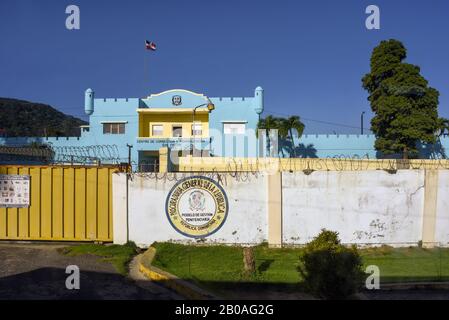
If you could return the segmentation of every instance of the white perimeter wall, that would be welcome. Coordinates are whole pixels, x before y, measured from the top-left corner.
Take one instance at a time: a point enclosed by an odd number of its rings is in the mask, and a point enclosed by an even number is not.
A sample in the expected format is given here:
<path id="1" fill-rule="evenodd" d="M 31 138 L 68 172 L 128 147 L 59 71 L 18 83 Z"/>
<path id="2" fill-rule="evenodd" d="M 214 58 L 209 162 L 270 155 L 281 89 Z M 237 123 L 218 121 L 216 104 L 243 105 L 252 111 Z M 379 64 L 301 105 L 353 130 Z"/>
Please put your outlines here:
<path id="1" fill-rule="evenodd" d="M 301 172 L 291 173 L 283 173 L 282 177 L 283 191 L 283 243 L 300 244 L 306 243 L 319 233 L 322 228 L 338 231 L 343 243 L 371 244 L 378 243 L 398 244 L 411 243 L 416 244 L 421 238 L 423 205 L 424 201 L 424 171 L 401 170 L 394 174 L 377 171 L 318 171 L 308 175 Z"/>
<path id="2" fill-rule="evenodd" d="M 322 228 L 338 231 L 343 243 L 368 244 L 385 244 L 397 246 L 416 245 L 423 239 L 423 216 L 425 196 L 425 170 L 399 170 L 394 175 L 381 170 L 373 171 L 316 171 L 308 175 L 301 172 L 285 172 L 282 175 L 282 204 L 277 212 L 270 212 L 270 215 L 281 215 L 282 223 L 278 233 L 284 244 L 305 244 L 319 233 Z M 228 174 L 221 174 L 222 180 L 221 184 L 227 195 L 229 203 L 229 213 L 226 221 L 220 230 L 205 239 L 206 243 L 255 244 L 267 241 L 268 235 L 267 191 L 274 188 L 268 188 L 268 177 L 263 174 L 254 175 L 250 174 L 235 178 Z M 166 197 L 176 181 L 175 177 L 181 178 L 180 174 L 168 173 L 162 178 L 149 177 L 134 175 L 129 185 L 129 239 L 141 246 L 149 246 L 155 241 L 167 241 L 194 242 L 198 240 L 181 235 L 173 228 L 166 217 L 165 208 Z M 445 246 L 449 246 L 449 170 L 439 170 L 435 222 L 433 241 Z M 113 181 L 114 243 L 126 243 L 126 174 L 114 174 Z"/>
<path id="3" fill-rule="evenodd" d="M 438 188 L 437 207 L 435 229 L 435 240 L 442 245 L 449 246 L 449 170 L 440 170 L 438 178 Z"/>
<path id="4" fill-rule="evenodd" d="M 266 178 L 262 175 L 248 175 L 248 177 L 236 179 L 227 174 L 220 174 L 221 180 L 221 185 L 226 193 L 229 204 L 229 212 L 225 223 L 217 232 L 206 238 L 206 242 L 215 243 L 231 243 L 256 244 L 267 240 L 266 236 L 267 218 L 265 198 L 266 198 Z M 163 179 L 159 178 L 134 175 L 129 184 L 129 240 L 133 241 L 138 245 L 144 247 L 151 245 L 155 241 L 165 241 L 194 242 L 198 240 L 179 234 L 171 225 L 166 215 L 165 206 L 167 195 L 176 182 L 175 176 L 179 178 L 184 175 L 169 173 Z M 113 180 L 114 186 L 125 184 L 126 174 L 115 174 Z M 114 242 L 119 243 L 127 242 L 121 235 L 121 239 L 114 237 Z M 117 213 L 119 221 L 123 216 L 123 204 L 121 213 Z M 114 208 L 114 220 L 116 215 Z"/>

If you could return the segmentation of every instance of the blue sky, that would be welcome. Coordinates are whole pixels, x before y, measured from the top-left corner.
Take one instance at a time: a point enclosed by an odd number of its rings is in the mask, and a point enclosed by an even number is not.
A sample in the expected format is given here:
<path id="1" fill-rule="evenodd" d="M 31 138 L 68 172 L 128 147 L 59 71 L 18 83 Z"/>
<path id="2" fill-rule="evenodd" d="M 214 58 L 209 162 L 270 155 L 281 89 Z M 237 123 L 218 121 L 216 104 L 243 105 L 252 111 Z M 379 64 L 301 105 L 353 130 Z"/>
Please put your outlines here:
<path id="1" fill-rule="evenodd" d="M 18 98 L 50 104 L 64 112 L 87 119 L 83 112 L 84 90 L 91 86 L 98 97 L 138 97 L 172 88 L 185 88 L 211 96 L 251 96 L 256 86 L 261 85 L 265 90 L 265 114 L 274 113 L 280 115 L 296 114 L 302 117 L 306 125 L 306 133 L 359 133 L 360 112 L 366 111 L 365 127 L 369 126 L 371 114 L 366 92 L 361 88 L 361 78 L 369 69 L 369 60 L 372 49 L 383 39 L 395 38 L 402 41 L 408 49 L 407 62 L 419 65 L 423 74 L 440 93 L 440 116 L 449 117 L 449 0 L 422 1 L 398 0 L 393 1 L 333 0 L 302 1 L 222 0 L 80 1 L 38 1 L 0 0 L 0 96 Z M 370 4 L 379 5 L 381 12 L 381 30 L 366 30 L 365 25 L 365 8 Z M 65 27 L 65 7 L 71 4 L 79 5 L 81 13 L 81 29 L 69 31 Z M 155 52 L 144 51 L 144 39 L 155 41 L 159 49 Z M 312 120 L 342 124 L 330 125 Z"/>

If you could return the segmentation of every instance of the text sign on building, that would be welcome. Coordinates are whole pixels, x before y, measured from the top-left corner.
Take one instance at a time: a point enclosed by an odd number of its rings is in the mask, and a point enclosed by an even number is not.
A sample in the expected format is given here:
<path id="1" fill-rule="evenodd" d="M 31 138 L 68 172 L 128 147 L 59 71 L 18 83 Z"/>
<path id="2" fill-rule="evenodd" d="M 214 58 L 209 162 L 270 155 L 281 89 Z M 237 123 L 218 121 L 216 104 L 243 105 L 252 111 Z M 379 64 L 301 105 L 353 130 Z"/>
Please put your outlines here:
<path id="1" fill-rule="evenodd" d="M 209 236 L 220 229 L 225 222 L 228 212 L 228 202 L 226 194 L 221 186 L 215 181 L 207 177 L 201 176 L 192 176 L 183 179 L 176 183 L 169 193 L 166 200 L 166 213 L 169 221 L 174 228 L 183 235 L 194 238 L 201 238 Z"/>
<path id="2" fill-rule="evenodd" d="M 30 175 L 4 175 L 0 174 L 0 207 L 6 208 L 4 207 L 18 208 L 29 207 L 30 203 Z"/>

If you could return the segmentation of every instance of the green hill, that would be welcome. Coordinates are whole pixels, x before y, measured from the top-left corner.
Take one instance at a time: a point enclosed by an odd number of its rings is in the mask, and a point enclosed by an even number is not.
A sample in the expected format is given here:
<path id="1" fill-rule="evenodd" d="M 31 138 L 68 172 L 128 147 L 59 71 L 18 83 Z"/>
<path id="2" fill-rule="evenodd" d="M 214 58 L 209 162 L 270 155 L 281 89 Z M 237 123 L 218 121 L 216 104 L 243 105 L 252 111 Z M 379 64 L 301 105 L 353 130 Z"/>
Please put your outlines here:
<path id="1" fill-rule="evenodd" d="M 55 109 L 49 105 L 8 98 L 0 98 L 0 128 L 1 134 L 9 137 L 26 136 L 80 136 L 80 131 L 79 126 L 87 124 L 85 121 L 72 116 L 67 115 Z"/>

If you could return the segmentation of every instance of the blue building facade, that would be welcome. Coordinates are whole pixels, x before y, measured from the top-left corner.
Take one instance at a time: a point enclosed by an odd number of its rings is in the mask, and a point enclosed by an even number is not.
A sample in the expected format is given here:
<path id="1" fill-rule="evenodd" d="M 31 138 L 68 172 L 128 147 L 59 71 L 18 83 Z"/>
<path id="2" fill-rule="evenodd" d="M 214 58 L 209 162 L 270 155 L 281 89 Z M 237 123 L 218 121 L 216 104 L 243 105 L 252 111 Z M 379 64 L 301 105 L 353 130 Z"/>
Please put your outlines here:
<path id="1" fill-rule="evenodd" d="M 110 156 L 123 162 L 128 162 L 129 151 L 134 165 L 157 162 L 160 148 L 168 147 L 173 156 L 191 154 L 195 156 L 219 156 L 258 157 L 256 130 L 258 121 L 264 108 L 262 87 L 257 87 L 251 97 L 210 97 L 187 90 L 179 89 L 169 90 L 142 98 L 96 98 L 94 90 L 86 89 L 84 111 L 89 117 L 89 125 L 81 127 L 81 137 L 57 137 L 42 138 L 38 137 L 0 138 L 0 143 L 6 145 L 25 145 L 35 142 L 48 144 L 60 151 L 69 153 L 77 148 L 113 145 L 116 156 Z"/>
<path id="2" fill-rule="evenodd" d="M 173 160 L 179 155 L 237 157 L 255 157 L 268 156 L 322 158 L 332 157 L 359 158 L 385 158 L 374 149 L 375 135 L 335 135 L 310 134 L 291 140 L 279 141 L 273 153 L 264 135 L 256 136 L 257 124 L 264 109 L 264 90 L 258 86 L 252 95 L 247 97 L 210 97 L 187 90 L 179 89 L 169 90 L 142 98 L 96 98 L 93 89 L 86 89 L 84 111 L 89 117 L 89 125 L 81 127 L 81 137 L 34 137 L 0 138 L 0 145 L 19 146 L 29 145 L 34 142 L 51 145 L 59 153 L 70 156 L 74 155 L 94 159 L 98 157 L 104 162 L 127 162 L 130 154 L 133 166 L 146 165 L 149 171 L 156 169 L 160 148 L 167 147 Z M 440 137 L 436 145 L 419 144 L 420 158 L 447 158 L 446 150 L 449 150 L 449 137 Z M 64 161 L 69 162 L 67 156 Z"/>

